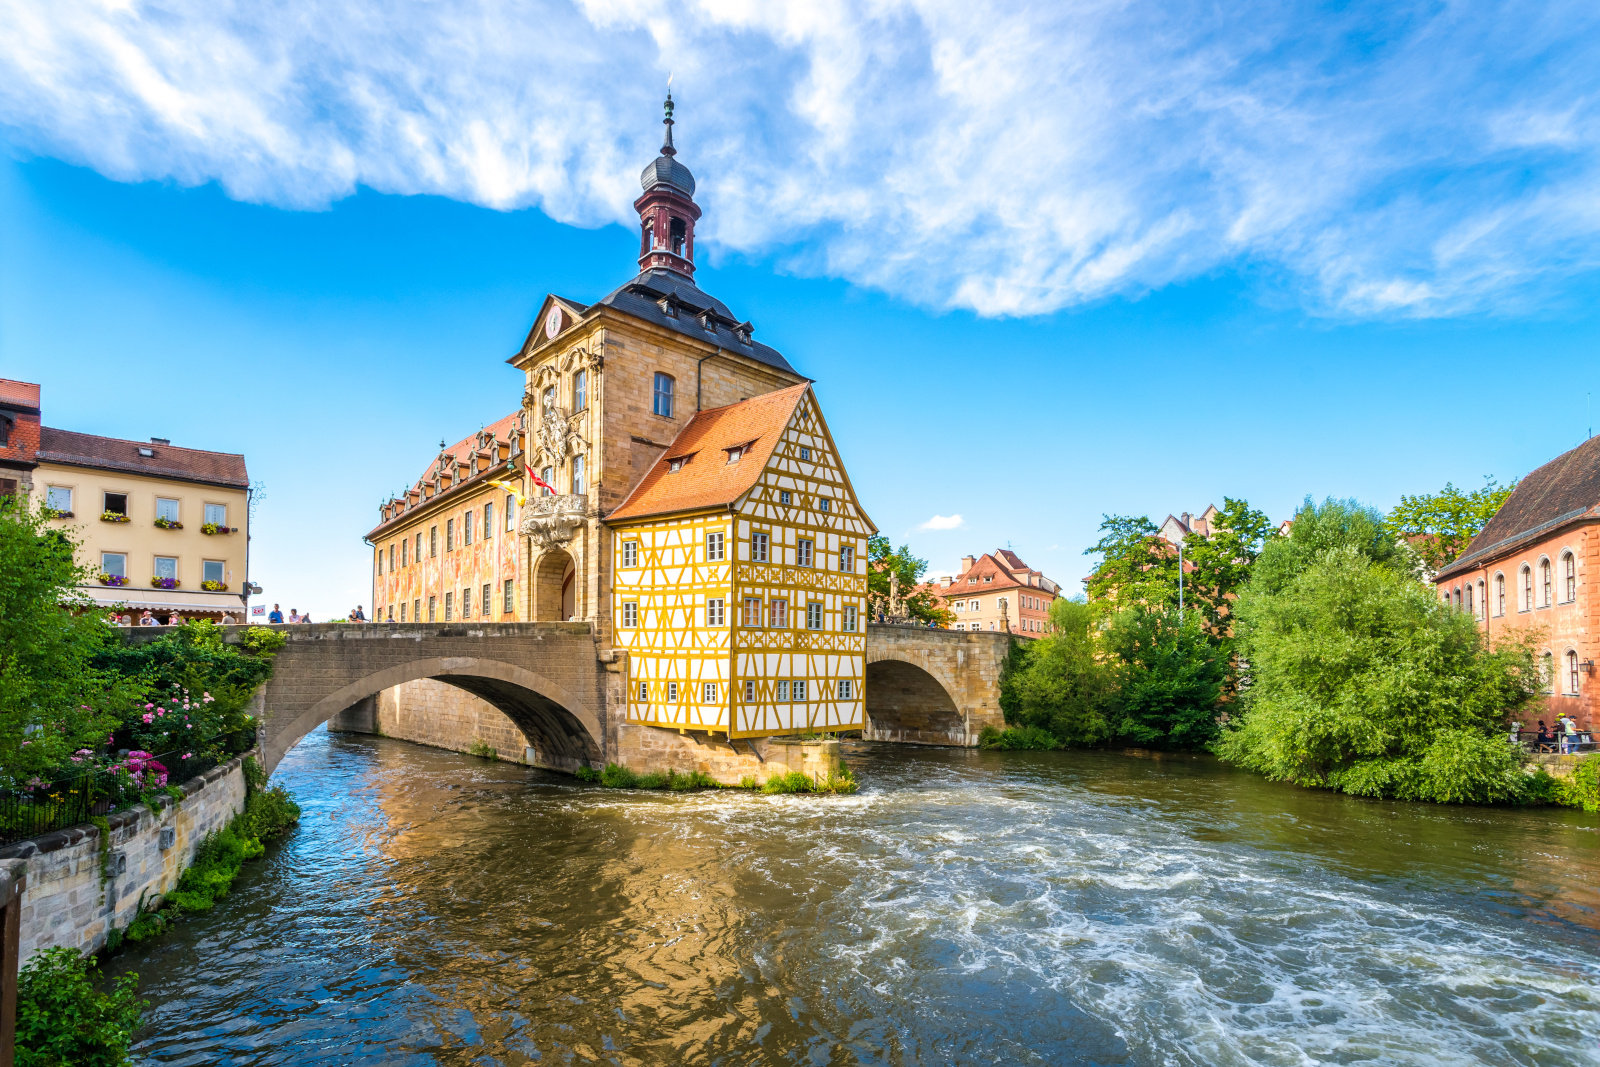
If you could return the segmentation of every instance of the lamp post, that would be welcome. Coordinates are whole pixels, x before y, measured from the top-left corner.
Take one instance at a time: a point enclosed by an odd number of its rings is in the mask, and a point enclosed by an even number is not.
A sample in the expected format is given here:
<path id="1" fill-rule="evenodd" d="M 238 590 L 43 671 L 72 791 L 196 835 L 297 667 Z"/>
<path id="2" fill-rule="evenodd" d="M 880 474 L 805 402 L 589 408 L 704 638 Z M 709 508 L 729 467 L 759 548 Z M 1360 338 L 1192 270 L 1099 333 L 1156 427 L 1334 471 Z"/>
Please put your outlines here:
<path id="1" fill-rule="evenodd" d="M 1184 582 L 1183 559 L 1183 540 L 1181 536 L 1177 544 L 1179 571 L 1178 581 L 1179 597 L 1179 619 L 1181 628 L 1183 622 L 1184 606 Z"/>

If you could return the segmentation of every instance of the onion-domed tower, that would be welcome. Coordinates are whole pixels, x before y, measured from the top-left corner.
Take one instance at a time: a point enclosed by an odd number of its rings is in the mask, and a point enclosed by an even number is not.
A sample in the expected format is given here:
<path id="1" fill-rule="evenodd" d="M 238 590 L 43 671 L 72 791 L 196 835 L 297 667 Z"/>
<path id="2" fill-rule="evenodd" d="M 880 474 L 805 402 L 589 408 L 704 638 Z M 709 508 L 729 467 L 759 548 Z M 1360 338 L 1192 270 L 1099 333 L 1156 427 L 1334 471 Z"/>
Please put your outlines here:
<path id="1" fill-rule="evenodd" d="M 676 152 L 672 139 L 674 105 L 669 91 L 664 107 L 665 138 L 660 154 L 641 174 L 642 194 L 634 203 L 641 220 L 641 250 L 638 262 L 641 272 L 662 267 L 692 279 L 694 272 L 694 226 L 702 212 L 693 199 L 695 180 L 689 169 L 675 158 Z"/>

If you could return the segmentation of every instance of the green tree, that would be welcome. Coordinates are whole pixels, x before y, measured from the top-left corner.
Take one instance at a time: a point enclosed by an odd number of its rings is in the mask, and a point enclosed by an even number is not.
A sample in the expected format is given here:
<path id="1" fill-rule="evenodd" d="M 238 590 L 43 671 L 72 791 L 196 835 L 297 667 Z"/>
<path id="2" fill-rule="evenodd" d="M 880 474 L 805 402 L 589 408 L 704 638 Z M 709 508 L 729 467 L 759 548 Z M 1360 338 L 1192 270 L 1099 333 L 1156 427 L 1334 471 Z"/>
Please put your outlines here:
<path id="1" fill-rule="evenodd" d="M 1178 563 L 1175 550 L 1158 535 L 1158 528 L 1147 516 L 1104 516 L 1099 529 L 1103 537 L 1084 553 L 1102 557 L 1086 584 L 1086 593 L 1094 616 L 1102 621 L 1130 604 L 1139 603 L 1154 607 L 1177 604 Z"/>
<path id="2" fill-rule="evenodd" d="M 889 600 L 891 575 L 898 575 L 898 589 L 908 615 L 921 622 L 944 627 L 954 620 L 953 613 L 939 606 L 935 595 L 926 590 L 915 590 L 929 566 L 927 560 L 914 555 L 907 544 L 894 549 L 889 539 L 882 535 L 872 535 L 868 543 L 868 598 L 880 598 L 886 606 Z"/>
<path id="3" fill-rule="evenodd" d="M 1104 644 L 1116 664 L 1116 692 L 1108 727 L 1115 738 L 1140 745 L 1180 749 L 1204 749 L 1218 734 L 1218 707 L 1227 675 L 1226 654 L 1196 613 L 1186 614 L 1181 623 L 1175 610 L 1133 605 L 1116 615 L 1104 633 Z"/>
<path id="4" fill-rule="evenodd" d="M 1220 757 L 1276 779 L 1363 795 L 1454 802 L 1499 802 L 1519 799 L 1526 786 L 1517 754 L 1502 736 L 1508 717 L 1536 695 L 1540 685 L 1530 646 L 1504 641 L 1490 650 L 1472 619 L 1439 603 L 1430 589 L 1415 579 L 1370 510 L 1331 500 L 1319 508 L 1306 507 L 1312 521 L 1294 526 L 1291 537 L 1267 548 L 1237 605 L 1237 622 L 1251 677 L 1240 709 L 1215 747 Z"/>
<path id="5" fill-rule="evenodd" d="M 46 527 L 39 513 L 29 507 L 26 497 L 0 499 L 0 773 L 19 781 L 58 768 L 76 748 L 98 746 L 116 720 L 115 714 L 132 705 L 144 691 L 141 683 L 96 666 L 96 658 L 117 640 L 117 634 L 96 607 L 76 590 L 89 574 L 74 561 L 75 543 L 62 531 Z"/>
<path id="6" fill-rule="evenodd" d="M 1230 627 L 1231 602 L 1245 584 L 1258 557 L 1267 544 L 1278 537 L 1276 526 L 1264 512 L 1251 508 L 1246 501 L 1224 498 L 1224 507 L 1215 515 L 1210 536 L 1189 536 L 1184 539 L 1184 558 L 1189 567 L 1185 577 L 1184 604 L 1200 612 L 1213 639 L 1220 640 Z"/>
<path id="7" fill-rule="evenodd" d="M 1470 492 L 1459 489 L 1448 483 L 1439 493 L 1400 497 L 1400 502 L 1383 521 L 1392 538 L 1408 540 L 1431 570 L 1436 571 L 1457 559 L 1515 489 L 1516 483 L 1501 487 L 1492 477 L 1486 477 L 1484 488 Z"/>
<path id="8" fill-rule="evenodd" d="M 1008 726 L 1041 728 L 1067 745 L 1093 745 L 1109 736 L 1107 717 L 1116 688 L 1116 673 L 1100 653 L 1093 610 L 1080 600 L 1057 599 L 1050 605 L 1047 635 L 1029 642 L 1013 642 L 1012 659 L 1002 677 L 1001 707 Z"/>
<path id="9" fill-rule="evenodd" d="M 1289 536 L 1273 538 L 1264 544 L 1251 570 L 1249 587 L 1259 594 L 1270 595 L 1282 591 L 1308 569 L 1312 561 L 1333 548 L 1350 548 L 1372 563 L 1406 570 L 1413 560 L 1385 527 L 1382 514 L 1353 500 L 1329 498 L 1317 505 L 1308 496 L 1292 520 Z"/>

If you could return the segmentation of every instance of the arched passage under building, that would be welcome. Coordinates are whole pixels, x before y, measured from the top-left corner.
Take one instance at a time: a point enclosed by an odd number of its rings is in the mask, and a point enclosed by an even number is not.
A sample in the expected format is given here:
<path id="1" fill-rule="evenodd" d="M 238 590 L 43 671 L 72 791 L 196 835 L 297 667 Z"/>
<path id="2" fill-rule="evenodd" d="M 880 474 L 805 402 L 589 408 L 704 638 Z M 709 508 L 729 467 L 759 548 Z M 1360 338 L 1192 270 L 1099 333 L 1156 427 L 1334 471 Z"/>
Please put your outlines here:
<path id="1" fill-rule="evenodd" d="M 870 740 L 933 745 L 970 746 L 967 720 L 943 683 L 919 666 L 902 660 L 880 659 L 867 663 L 865 689 L 867 721 L 864 736 Z"/>
<path id="2" fill-rule="evenodd" d="M 533 585 L 533 621 L 554 622 L 566 621 L 576 616 L 576 566 L 572 556 L 562 549 L 552 548 L 542 553 L 535 567 Z"/>
<path id="3" fill-rule="evenodd" d="M 547 677 L 526 668 L 493 659 L 453 656 L 416 660 L 389 666 L 349 682 L 294 715 L 275 713 L 269 702 L 267 723 L 263 732 L 263 761 L 269 774 L 300 739 L 333 717 L 372 699 L 385 690 L 418 679 L 435 679 L 474 694 L 504 713 L 539 751 L 541 763 L 569 770 L 604 762 L 602 721 L 585 703 Z"/>

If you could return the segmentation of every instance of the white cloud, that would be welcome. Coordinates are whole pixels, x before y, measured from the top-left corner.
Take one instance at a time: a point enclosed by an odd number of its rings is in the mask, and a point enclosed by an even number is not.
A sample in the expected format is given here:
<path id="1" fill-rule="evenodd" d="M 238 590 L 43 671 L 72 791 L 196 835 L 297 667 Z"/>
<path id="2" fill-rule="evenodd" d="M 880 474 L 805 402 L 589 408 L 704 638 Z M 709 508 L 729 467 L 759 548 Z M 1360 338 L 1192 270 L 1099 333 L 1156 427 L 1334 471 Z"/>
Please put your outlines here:
<path id="1" fill-rule="evenodd" d="M 919 529 L 926 530 L 950 530 L 960 528 L 964 523 L 963 517 L 959 514 L 944 516 L 937 514 L 920 525 Z"/>
<path id="2" fill-rule="evenodd" d="M 363 184 L 386 192 L 438 194 L 499 208 L 531 205 L 578 225 L 627 220 L 639 170 L 655 151 L 660 93 L 670 68 L 678 86 L 681 157 L 698 175 L 711 247 L 779 255 L 792 270 L 838 275 L 934 307 L 970 307 L 984 314 L 1030 314 L 1147 289 L 1240 263 L 1325 313 L 1391 316 L 1515 309 L 1540 300 L 1599 259 L 1600 66 L 1594 63 L 1600 7 L 1561 0 L 1546 3 L 1203 3 L 1199 0 L 1019 4 L 968 0 L 826 0 L 754 5 L 743 0 L 380 3 L 375 0 L 273 0 L 245 5 L 196 0 L 0 0 L 0 129 L 21 148 L 87 164 L 117 179 L 219 180 L 232 196 L 291 207 L 320 208 Z"/>

